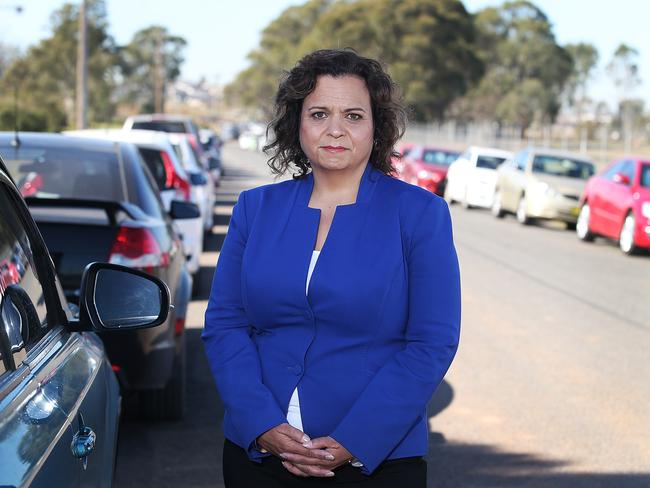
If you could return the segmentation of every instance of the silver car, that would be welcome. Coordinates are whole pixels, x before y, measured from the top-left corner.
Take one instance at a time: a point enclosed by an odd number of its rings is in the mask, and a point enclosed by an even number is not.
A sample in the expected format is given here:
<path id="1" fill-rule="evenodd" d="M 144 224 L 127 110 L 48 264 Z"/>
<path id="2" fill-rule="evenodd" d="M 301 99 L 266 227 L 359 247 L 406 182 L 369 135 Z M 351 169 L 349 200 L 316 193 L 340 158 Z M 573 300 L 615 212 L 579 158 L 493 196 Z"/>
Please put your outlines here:
<path id="1" fill-rule="evenodd" d="M 96 332 L 112 334 L 135 328 L 153 327 L 165 321 L 169 311 L 169 291 L 162 281 L 138 271 L 111 264 L 91 263 L 84 272 L 79 307 L 68 305 L 47 250 L 27 207 L 0 158 L 0 486 L 65 487 L 108 487 L 112 484 L 120 409 L 120 394 L 117 380 L 106 357 L 103 345 Z"/>
<path id="2" fill-rule="evenodd" d="M 579 200 L 586 182 L 595 172 L 594 164 L 583 156 L 548 149 L 528 148 L 516 153 L 513 158 L 503 163 L 497 171 L 497 179 L 492 207 L 492 214 L 499 219 L 507 213 L 514 213 L 521 224 L 529 224 L 539 219 L 564 221 L 570 227 L 574 227 L 579 213 Z"/>

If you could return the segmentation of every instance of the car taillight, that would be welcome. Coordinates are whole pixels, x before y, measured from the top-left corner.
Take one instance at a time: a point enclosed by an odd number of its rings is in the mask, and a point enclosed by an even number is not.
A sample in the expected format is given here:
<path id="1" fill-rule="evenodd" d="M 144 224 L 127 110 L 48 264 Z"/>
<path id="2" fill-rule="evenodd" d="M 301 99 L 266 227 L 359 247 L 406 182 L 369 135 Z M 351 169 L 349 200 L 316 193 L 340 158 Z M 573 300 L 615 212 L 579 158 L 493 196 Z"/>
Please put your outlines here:
<path id="1" fill-rule="evenodd" d="M 117 235 L 110 252 L 108 261 L 111 263 L 139 269 L 150 272 L 155 267 L 166 267 L 169 263 L 169 253 L 162 251 L 153 234 L 148 229 L 127 227 L 120 227 Z"/>
<path id="2" fill-rule="evenodd" d="M 164 165 L 165 173 L 165 188 L 172 188 L 176 190 L 177 197 L 185 201 L 190 201 L 191 187 L 190 183 L 179 175 L 176 171 L 171 160 L 171 159 L 166 151 L 161 151 L 160 153 Z"/>
<path id="3" fill-rule="evenodd" d="M 180 336 L 183 332 L 185 327 L 185 318 L 177 318 L 175 324 L 175 331 L 174 331 L 176 336 Z"/>

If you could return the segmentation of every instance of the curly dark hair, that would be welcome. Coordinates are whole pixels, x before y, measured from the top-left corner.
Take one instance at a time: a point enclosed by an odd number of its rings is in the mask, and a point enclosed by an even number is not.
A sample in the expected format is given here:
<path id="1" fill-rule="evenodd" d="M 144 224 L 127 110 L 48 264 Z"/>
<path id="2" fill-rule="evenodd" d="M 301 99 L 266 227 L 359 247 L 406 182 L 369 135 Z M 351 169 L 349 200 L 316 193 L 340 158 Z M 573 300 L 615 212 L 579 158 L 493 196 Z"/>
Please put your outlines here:
<path id="1" fill-rule="evenodd" d="M 315 88 L 318 77 L 325 75 L 336 77 L 348 75 L 358 76 L 364 80 L 370 96 L 374 128 L 374 142 L 370 160 L 377 169 L 386 174 L 395 173 L 391 158 L 400 156 L 393 148 L 404 133 L 406 124 L 406 112 L 397 86 L 386 72 L 378 61 L 360 56 L 351 48 L 317 50 L 303 57 L 290 71 L 285 73 L 280 83 L 275 102 L 275 116 L 267 128 L 267 136 L 273 133 L 273 140 L 264 147 L 264 151 L 271 156 L 267 163 L 275 175 L 284 175 L 293 164 L 299 172 L 293 178 L 302 178 L 309 172 L 310 164 L 300 145 L 299 137 L 301 114 L 303 101 Z"/>

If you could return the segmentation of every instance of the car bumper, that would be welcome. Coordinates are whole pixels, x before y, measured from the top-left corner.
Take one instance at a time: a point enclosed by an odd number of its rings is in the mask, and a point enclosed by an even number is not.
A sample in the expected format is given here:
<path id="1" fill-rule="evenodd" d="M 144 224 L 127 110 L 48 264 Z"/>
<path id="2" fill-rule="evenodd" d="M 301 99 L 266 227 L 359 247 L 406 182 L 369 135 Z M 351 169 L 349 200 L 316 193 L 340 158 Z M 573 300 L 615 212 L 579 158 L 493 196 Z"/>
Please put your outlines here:
<path id="1" fill-rule="evenodd" d="M 494 183 L 487 183 L 485 184 L 476 184 L 469 187 L 467 193 L 467 204 L 478 207 L 490 208 L 492 206 L 494 194 Z"/>
<path id="2" fill-rule="evenodd" d="M 580 210 L 579 201 L 575 199 L 569 198 L 562 196 L 558 196 L 553 198 L 540 198 L 530 201 L 528 211 L 530 216 L 536 218 L 563 221 L 569 223 L 576 223 Z"/>

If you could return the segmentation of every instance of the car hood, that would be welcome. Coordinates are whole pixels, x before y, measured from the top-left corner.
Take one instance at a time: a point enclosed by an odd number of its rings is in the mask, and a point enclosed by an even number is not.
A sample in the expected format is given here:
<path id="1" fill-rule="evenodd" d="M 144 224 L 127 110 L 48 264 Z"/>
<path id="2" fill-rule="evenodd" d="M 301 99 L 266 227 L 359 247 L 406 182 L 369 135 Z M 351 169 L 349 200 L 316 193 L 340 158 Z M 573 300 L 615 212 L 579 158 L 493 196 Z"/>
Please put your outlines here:
<path id="1" fill-rule="evenodd" d="M 571 195 L 580 197 L 588 180 L 572 178 L 538 174 L 534 174 L 532 177 L 538 181 L 547 183 L 552 188 L 556 191 L 564 195 Z"/>

